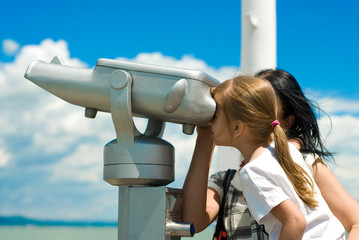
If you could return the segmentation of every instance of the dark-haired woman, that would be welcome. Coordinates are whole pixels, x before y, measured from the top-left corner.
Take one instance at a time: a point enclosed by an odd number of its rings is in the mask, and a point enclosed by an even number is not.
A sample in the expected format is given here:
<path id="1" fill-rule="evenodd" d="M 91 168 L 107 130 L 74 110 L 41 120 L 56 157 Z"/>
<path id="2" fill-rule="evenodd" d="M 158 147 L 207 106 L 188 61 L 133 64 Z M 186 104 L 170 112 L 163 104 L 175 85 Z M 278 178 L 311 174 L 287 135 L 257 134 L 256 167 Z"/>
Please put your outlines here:
<path id="1" fill-rule="evenodd" d="M 328 152 L 321 141 L 318 124 L 312 109 L 313 105 L 307 100 L 295 78 L 287 72 L 282 70 L 265 70 L 256 74 L 256 76 L 267 80 L 271 83 L 278 95 L 282 104 L 282 111 L 280 121 L 283 127 L 287 129 L 286 133 L 289 140 L 296 145 L 306 159 L 306 163 L 312 170 L 315 181 L 332 212 L 340 221 L 349 233 L 348 239 L 359 239 L 359 204 L 347 193 L 322 159 L 333 160 L 332 154 Z M 212 132 L 208 129 L 197 129 L 198 134 L 191 164 L 183 187 L 184 193 L 182 215 L 183 221 L 189 221 L 195 224 L 196 232 L 200 232 L 212 223 L 218 214 L 223 196 L 223 181 L 225 172 L 220 172 L 213 174 L 208 181 L 209 170 L 213 149 Z M 237 171 L 228 189 L 224 210 L 223 221 L 228 239 L 267 239 L 265 232 L 254 220 L 249 211 L 242 192 Z"/>

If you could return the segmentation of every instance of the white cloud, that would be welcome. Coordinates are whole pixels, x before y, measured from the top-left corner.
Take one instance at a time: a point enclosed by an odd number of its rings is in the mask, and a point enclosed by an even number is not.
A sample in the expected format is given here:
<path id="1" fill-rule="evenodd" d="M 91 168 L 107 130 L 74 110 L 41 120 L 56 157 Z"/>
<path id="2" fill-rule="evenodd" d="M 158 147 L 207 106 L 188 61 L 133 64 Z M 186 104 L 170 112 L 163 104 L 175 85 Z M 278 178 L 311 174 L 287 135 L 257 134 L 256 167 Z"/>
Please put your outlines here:
<path id="1" fill-rule="evenodd" d="M 42 41 L 39 45 L 28 45 L 21 48 L 14 61 L 15 62 L 5 63 L 0 65 L 0 94 L 2 98 L 7 97 L 12 97 L 19 98 L 19 96 L 30 96 L 32 97 L 37 95 L 44 96 L 44 91 L 39 88 L 24 78 L 25 71 L 30 63 L 35 60 L 41 60 L 47 62 L 51 61 L 52 57 L 60 55 L 69 66 L 86 67 L 87 64 L 75 58 L 70 58 L 70 52 L 69 54 L 67 43 L 62 40 L 55 42 L 51 39 L 47 39 Z"/>
<path id="2" fill-rule="evenodd" d="M 357 150 L 357 152 L 353 154 L 340 153 L 336 158 L 336 165 L 334 166 L 330 165 L 331 168 L 338 179 L 343 186 L 349 194 L 357 200 L 359 200 L 359 183 L 358 179 L 359 165 L 358 166 L 359 158 L 359 150 Z M 358 142 L 358 139 L 355 140 Z"/>
<path id="3" fill-rule="evenodd" d="M 319 123 L 322 128 L 323 133 L 329 133 L 326 143 L 329 147 L 333 149 L 340 154 L 341 152 L 346 153 L 359 153 L 358 145 L 359 139 L 359 117 L 351 116 L 353 115 L 331 115 L 330 120 L 331 118 L 331 124 L 329 123 L 329 119 L 325 117 L 320 119 Z"/>
<path id="4" fill-rule="evenodd" d="M 321 113 L 318 122 L 324 143 L 328 150 L 335 153 L 334 155 L 336 164 L 330 164 L 330 166 L 336 176 L 343 186 L 355 199 L 359 200 L 359 182 L 357 177 L 359 170 L 359 150 L 358 146 L 359 140 L 359 103 L 358 99 L 349 99 L 334 97 L 321 97 L 319 96 L 328 94 L 316 91 L 308 90 L 306 92 L 306 96 L 315 100 L 326 114 Z"/>
<path id="5" fill-rule="evenodd" d="M 318 102 L 321 107 L 326 112 L 330 114 L 355 114 L 359 115 L 359 101 L 357 100 L 352 100 L 340 98 L 331 98 L 327 97 L 325 98 L 321 98 Z"/>
<path id="6" fill-rule="evenodd" d="M 0 168 L 3 167 L 5 167 L 11 159 L 12 158 L 12 154 L 9 153 L 4 150 L 5 149 L 0 148 Z"/>
<path id="7" fill-rule="evenodd" d="M 66 181 L 70 182 L 74 181 L 85 182 L 97 182 L 102 181 L 102 173 L 103 165 L 102 154 L 103 148 L 100 144 L 86 143 L 78 143 L 75 151 L 68 156 L 66 156 L 58 162 L 51 167 L 52 173 L 52 181 Z"/>
<path id="8" fill-rule="evenodd" d="M 6 55 L 10 56 L 15 55 L 18 50 L 20 46 L 18 43 L 13 40 L 9 39 L 5 39 L 4 41 L 3 39 L 2 46 L 3 51 Z"/>
<path id="9" fill-rule="evenodd" d="M 131 59 L 121 57 L 116 59 L 120 60 L 129 61 L 150 64 L 173 67 L 177 68 L 198 70 L 202 71 L 216 78 L 221 82 L 228 79 L 234 77 L 238 73 L 239 69 L 238 67 L 230 66 L 225 66 L 218 69 L 207 65 L 203 60 L 197 59 L 190 55 L 183 55 L 181 59 L 178 60 L 174 58 L 169 56 L 165 56 L 159 52 L 153 53 L 142 53 L 138 54 L 135 58 Z"/>
<path id="10" fill-rule="evenodd" d="M 71 147 L 80 143 L 81 139 L 85 138 L 94 141 L 99 142 L 99 144 L 104 141 L 105 133 L 109 137 L 113 136 L 111 117 L 109 114 L 98 114 L 97 119 L 89 119 L 84 117 L 84 108 L 75 106 L 55 97 L 51 96 L 48 98 L 44 98 L 45 101 L 39 102 L 38 109 L 31 111 L 27 111 L 23 120 L 25 124 L 25 127 L 32 127 L 28 130 L 23 130 L 33 137 L 33 147 L 47 153 L 62 153 Z M 108 139 L 109 142 L 112 139 Z"/>
<path id="11" fill-rule="evenodd" d="M 191 159 L 193 151 L 195 145 L 195 141 L 196 133 L 192 135 L 185 135 L 182 131 L 182 126 L 177 124 L 166 124 L 166 128 L 163 137 L 166 141 L 170 142 L 175 148 L 175 169 L 176 177 L 183 179 L 187 172 Z"/>
<path id="12" fill-rule="evenodd" d="M 345 115 L 337 115 L 331 114 L 330 119 L 327 117 L 323 117 L 318 121 L 321 131 L 326 138 L 325 144 L 330 151 L 337 153 L 334 155 L 336 164 L 330 166 L 334 173 L 347 191 L 355 198 L 359 200 L 359 183 L 358 179 L 359 165 L 359 150 L 358 146 L 359 140 L 359 117 L 347 114 Z M 349 109 L 349 112 L 356 111 Z M 348 100 L 346 102 L 351 103 Z"/>
<path id="13" fill-rule="evenodd" d="M 61 40 L 55 42 L 50 39 L 46 39 L 38 45 L 32 45 L 24 46 L 20 51 L 13 62 L 2 64 L 0 70 L 0 101 L 7 104 L 0 104 L 0 109 L 2 116 L 0 120 L 1 127 L 0 132 L 3 136 L 28 136 L 32 138 L 32 147 L 48 153 L 62 152 L 70 146 L 77 143 L 81 137 L 82 138 L 91 136 L 101 140 L 104 132 L 111 131 L 111 126 L 106 126 L 110 120 L 99 113 L 99 122 L 84 118 L 84 109 L 70 104 L 50 94 L 24 78 L 24 74 L 27 67 L 33 60 L 42 60 L 48 62 L 56 55 L 61 56 L 67 65 L 86 68 L 87 64 L 77 59 L 71 58 L 65 41 Z"/>

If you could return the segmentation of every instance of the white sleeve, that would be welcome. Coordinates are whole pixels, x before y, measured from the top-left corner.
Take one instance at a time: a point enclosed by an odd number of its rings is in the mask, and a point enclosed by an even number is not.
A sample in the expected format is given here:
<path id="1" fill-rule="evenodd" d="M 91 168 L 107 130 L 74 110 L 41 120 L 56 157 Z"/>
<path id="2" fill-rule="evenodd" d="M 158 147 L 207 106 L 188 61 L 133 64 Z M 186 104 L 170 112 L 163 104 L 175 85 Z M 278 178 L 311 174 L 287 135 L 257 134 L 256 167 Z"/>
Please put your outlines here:
<path id="1" fill-rule="evenodd" d="M 289 199 L 288 195 L 283 191 L 281 187 L 274 182 L 272 178 L 271 180 L 262 169 L 256 168 L 248 168 L 244 167 L 240 172 L 240 179 L 243 189 L 243 193 L 250 211 L 253 216 L 259 224 L 262 224 L 261 221 L 273 208 L 285 200 Z"/>

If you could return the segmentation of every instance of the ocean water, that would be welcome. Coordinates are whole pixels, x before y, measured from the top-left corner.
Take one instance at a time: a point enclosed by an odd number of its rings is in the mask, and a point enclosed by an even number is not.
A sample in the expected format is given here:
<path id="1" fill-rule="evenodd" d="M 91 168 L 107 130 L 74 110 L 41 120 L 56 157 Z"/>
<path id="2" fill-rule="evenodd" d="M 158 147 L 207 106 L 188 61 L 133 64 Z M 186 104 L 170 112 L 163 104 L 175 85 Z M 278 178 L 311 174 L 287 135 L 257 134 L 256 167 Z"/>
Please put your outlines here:
<path id="1" fill-rule="evenodd" d="M 117 240 L 117 227 L 49 227 L 27 226 L 0 226 L 0 240 Z M 213 232 L 213 228 L 210 227 L 200 233 L 196 234 L 193 238 L 182 237 L 181 240 L 207 240 L 212 238 Z"/>

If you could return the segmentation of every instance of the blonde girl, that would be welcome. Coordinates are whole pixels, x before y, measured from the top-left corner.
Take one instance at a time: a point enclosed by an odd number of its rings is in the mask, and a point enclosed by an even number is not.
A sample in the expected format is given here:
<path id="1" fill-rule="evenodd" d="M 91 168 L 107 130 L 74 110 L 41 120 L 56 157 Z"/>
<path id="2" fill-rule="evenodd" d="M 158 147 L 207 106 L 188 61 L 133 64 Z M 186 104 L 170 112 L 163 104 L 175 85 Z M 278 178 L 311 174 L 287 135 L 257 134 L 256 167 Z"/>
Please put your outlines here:
<path id="1" fill-rule="evenodd" d="M 213 140 L 216 145 L 236 147 L 243 154 L 245 161 L 245 165 L 240 172 L 240 180 L 249 210 L 257 222 L 264 225 L 266 230 L 269 234 L 269 239 L 345 239 L 344 230 L 341 224 L 332 214 L 315 183 L 310 172 L 306 166 L 300 153 L 294 146 L 288 143 L 285 133 L 279 123 L 277 114 L 278 102 L 272 86 L 266 81 L 258 78 L 246 76 L 241 76 L 226 81 L 214 89 L 213 95 L 217 105 L 215 116 L 210 123 L 212 131 Z"/>

